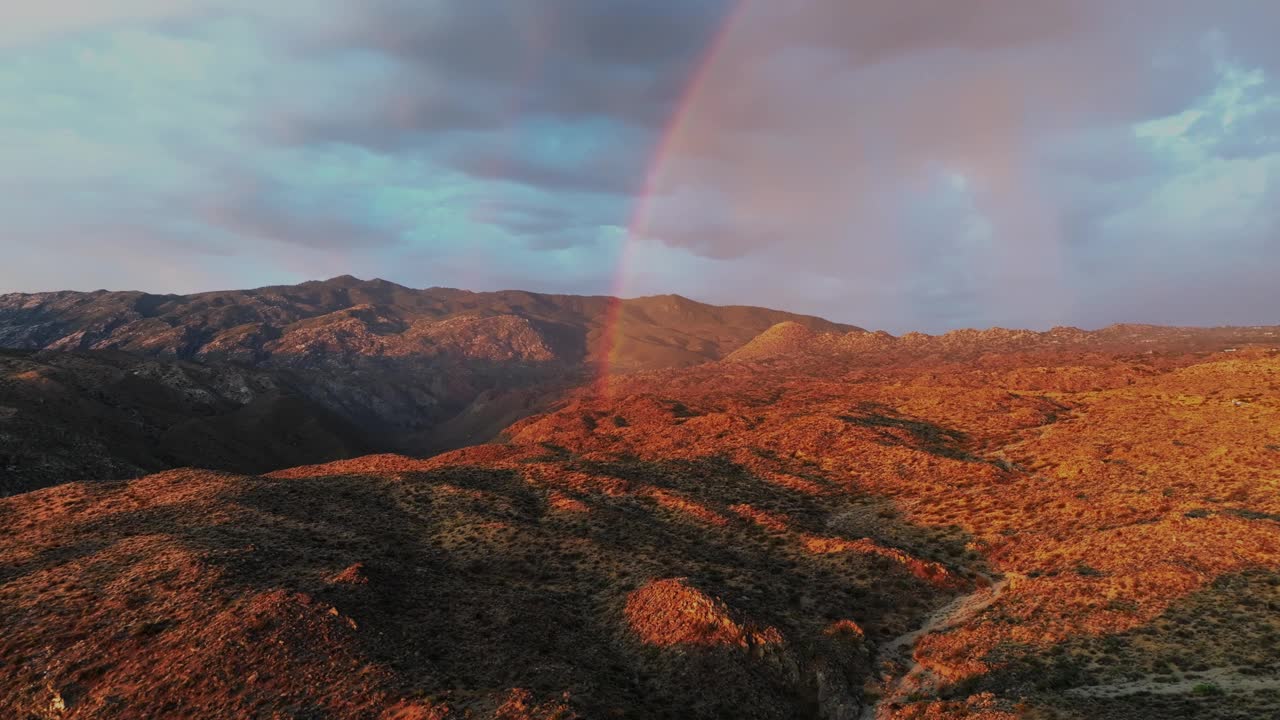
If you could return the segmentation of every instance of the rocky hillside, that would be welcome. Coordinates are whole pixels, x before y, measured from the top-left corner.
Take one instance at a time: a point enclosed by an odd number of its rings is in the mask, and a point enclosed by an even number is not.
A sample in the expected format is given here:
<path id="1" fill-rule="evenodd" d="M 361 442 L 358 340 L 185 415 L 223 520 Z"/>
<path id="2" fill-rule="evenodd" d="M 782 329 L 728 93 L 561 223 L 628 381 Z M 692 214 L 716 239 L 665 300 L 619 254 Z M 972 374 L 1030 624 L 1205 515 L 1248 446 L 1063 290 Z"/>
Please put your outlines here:
<path id="1" fill-rule="evenodd" d="M 120 350 L 148 356 L 300 367 L 342 367 L 359 359 L 444 358 L 500 363 L 581 365 L 596 362 L 605 351 L 620 369 L 674 367 L 721 358 L 775 323 L 790 320 L 824 333 L 854 329 L 817 318 L 754 307 L 716 307 L 672 295 L 623 300 L 600 296 L 549 295 L 519 291 L 477 293 L 447 288 L 412 289 L 382 280 L 365 281 L 347 276 L 297 285 L 185 295 L 156 295 L 139 292 L 63 292 L 0 295 L 0 347 L 55 350 Z M 606 343 L 605 327 L 617 327 Z"/>
<path id="2" fill-rule="evenodd" d="M 556 410 L 515 423 L 505 441 L 423 459 L 378 455 L 252 476 L 184 469 L 116 483 L 70 483 L 0 500 L 0 716 L 51 718 L 262 717 L 391 719 L 748 718 L 927 720 L 1262 718 L 1280 714 L 1280 661 L 1274 608 L 1280 607 L 1280 352 L 1259 346 L 1230 353 L 1132 347 L 986 354 L 975 360 L 868 365 L 820 353 L 788 362 L 724 362 L 619 377 L 573 394 Z"/>
<path id="3" fill-rule="evenodd" d="M 476 293 L 442 288 L 415 290 L 384 281 L 342 277 L 298 285 L 180 296 L 125 292 L 64 292 L 0 295 L 0 348 L 42 351 L 37 355 L 6 355 L 0 394 L 0 494 L 72 478 L 121 478 L 184 464 L 251 472 L 379 450 L 422 455 L 487 440 L 513 421 L 541 409 L 598 372 L 607 357 L 610 371 L 678 367 L 721 358 L 778 321 L 796 322 L 824 333 L 851 329 L 819 319 L 759 308 L 710 306 L 672 295 L 626 300 L 517 292 Z M 248 389 L 224 393 L 222 386 Z"/>
<path id="4" fill-rule="evenodd" d="M 1125 324 L 1116 324 L 1093 332 L 1071 327 L 1056 327 L 1046 332 L 992 328 L 984 330 L 964 329 L 937 335 L 914 332 L 897 337 L 881 331 L 873 332 L 857 329 L 846 332 L 825 332 L 801 323 L 787 321 L 773 326 L 728 355 L 727 359 L 740 362 L 792 360 L 808 361 L 817 356 L 871 364 L 931 363 L 948 360 L 971 360 L 987 354 L 1084 352 L 1131 353 L 1236 351 L 1254 345 L 1268 346 L 1280 343 L 1280 326 L 1199 328 Z"/>
<path id="5" fill-rule="evenodd" d="M 142 358 L 121 352 L 0 351 L 0 496 L 63 482 L 68 478 L 103 480 L 138 476 L 173 467 L 189 466 L 225 468 L 243 472 L 259 472 L 324 459 L 336 459 L 367 453 L 379 446 L 358 427 L 299 392 L 295 373 Z"/>

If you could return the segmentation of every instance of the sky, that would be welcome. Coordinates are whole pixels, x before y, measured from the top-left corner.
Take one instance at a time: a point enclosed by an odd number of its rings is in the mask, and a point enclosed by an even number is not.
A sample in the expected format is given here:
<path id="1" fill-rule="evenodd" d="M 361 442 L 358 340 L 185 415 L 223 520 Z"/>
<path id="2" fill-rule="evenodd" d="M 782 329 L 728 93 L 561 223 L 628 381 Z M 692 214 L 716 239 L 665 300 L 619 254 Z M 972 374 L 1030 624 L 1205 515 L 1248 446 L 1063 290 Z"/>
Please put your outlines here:
<path id="1" fill-rule="evenodd" d="M 1098 327 L 1118 321 L 1196 325 L 1280 323 L 1280 4 L 1270 0 L 563 0 L 97 0 L 44 0 L 0 9 L 0 292 L 98 288 L 182 292 L 262 286 L 349 274 L 409 285 L 633 296 L 674 292 L 707 302 L 764 305 L 895 332 L 973 327 Z"/>

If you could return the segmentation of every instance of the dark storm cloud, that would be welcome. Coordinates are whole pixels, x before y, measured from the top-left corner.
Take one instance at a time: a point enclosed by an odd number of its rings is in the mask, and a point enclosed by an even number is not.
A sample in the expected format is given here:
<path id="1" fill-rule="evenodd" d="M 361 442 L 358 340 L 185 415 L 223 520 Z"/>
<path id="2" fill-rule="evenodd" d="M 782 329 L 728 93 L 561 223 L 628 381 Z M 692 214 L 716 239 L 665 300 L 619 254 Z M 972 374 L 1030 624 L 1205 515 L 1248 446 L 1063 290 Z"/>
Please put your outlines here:
<path id="1" fill-rule="evenodd" d="M 357 111 L 321 122 L 299 117 L 296 132 L 309 139 L 339 139 L 384 148 L 403 135 L 460 127 L 486 129 L 512 122 L 517 115 L 575 119 L 595 116 L 656 131 L 670 114 L 692 70 L 733 4 L 730 0 L 668 0 L 647 3 L 611 0 L 545 0 L 534 3 L 479 0 L 465 3 L 377 1 L 350 6 L 325 32 L 312 34 L 304 53 L 373 53 L 394 63 L 388 81 L 368 89 Z"/>
<path id="2" fill-rule="evenodd" d="M 257 125 L 270 141 L 305 146 L 327 143 L 354 145 L 379 153 L 417 157 L 480 182 L 515 183 L 548 193 L 598 193 L 626 197 L 639 192 L 664 124 L 670 119 L 693 71 L 734 4 L 728 0 L 669 1 L 653 3 L 588 0 L 548 0 L 531 4 L 483 0 L 463 3 L 382 1 L 347 6 L 338 16 L 293 45 L 299 57 L 362 63 L 367 73 L 347 91 L 359 101 L 311 103 L 282 99 Z M 531 247 L 557 247 L 595 240 L 598 232 L 571 223 L 525 236 Z M 548 126 L 578 148 L 542 141 Z M 625 210 L 605 220 L 606 224 L 625 224 Z M 505 224 L 505 229 L 523 235 L 520 229 Z"/>
<path id="3" fill-rule="evenodd" d="M 447 68 L 475 80 L 504 77 L 528 58 L 540 55 L 560 61 L 590 60 L 593 64 L 614 67 L 645 66 L 683 61 L 700 53 L 709 37 L 734 4 L 726 0 L 658 0 L 649 3 L 630 0 L 542 0 L 534 4 L 506 0 L 475 0 L 463 3 L 380 1 L 365 3 L 343 19 L 343 27 L 329 35 L 335 44 L 374 48 L 405 58 Z"/>

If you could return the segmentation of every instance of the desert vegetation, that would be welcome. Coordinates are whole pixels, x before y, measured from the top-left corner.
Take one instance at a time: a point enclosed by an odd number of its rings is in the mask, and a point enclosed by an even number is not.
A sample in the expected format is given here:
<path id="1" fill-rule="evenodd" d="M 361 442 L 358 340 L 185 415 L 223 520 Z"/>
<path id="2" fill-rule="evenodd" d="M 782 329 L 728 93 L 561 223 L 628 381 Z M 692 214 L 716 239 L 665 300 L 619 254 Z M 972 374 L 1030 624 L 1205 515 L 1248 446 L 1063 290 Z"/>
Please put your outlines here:
<path id="1" fill-rule="evenodd" d="M 234 715 L 417 718 L 479 717 L 1056 718 L 1265 717 L 1277 711 L 1279 582 L 1280 354 L 1263 346 L 1226 354 L 1204 351 L 1021 350 L 1001 346 L 991 353 L 897 359 L 808 350 L 613 377 L 573 392 L 547 413 L 517 421 L 497 441 L 422 459 L 377 455 L 250 476 L 197 470 L 172 471 L 126 482 L 72 482 L 0 501 L 0 605 L 3 706 L 23 717 Z"/>

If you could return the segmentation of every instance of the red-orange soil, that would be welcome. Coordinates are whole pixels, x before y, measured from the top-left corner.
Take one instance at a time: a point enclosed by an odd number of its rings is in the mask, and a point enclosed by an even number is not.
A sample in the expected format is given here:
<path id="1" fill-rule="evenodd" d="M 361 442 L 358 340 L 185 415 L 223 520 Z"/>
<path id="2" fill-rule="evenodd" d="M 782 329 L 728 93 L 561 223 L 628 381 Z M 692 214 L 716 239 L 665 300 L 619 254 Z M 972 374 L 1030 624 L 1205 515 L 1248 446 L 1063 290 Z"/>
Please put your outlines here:
<path id="1" fill-rule="evenodd" d="M 777 352 L 798 333 L 777 332 L 734 360 L 613 379 L 509 428 L 504 443 L 467 448 L 425 460 L 381 455 L 248 477 L 190 469 L 111 484 L 72 483 L 0 500 L 0 712 L 15 717 L 242 717 L 435 718 L 702 717 L 939 719 L 1277 717 L 1280 667 L 1280 354 L 1261 346 L 1225 353 L 1196 348 L 1017 349 L 917 356 L 901 340 L 879 349 L 806 348 L 795 354 Z M 1155 691 L 1127 695 L 1130 684 L 1149 680 Z"/>

